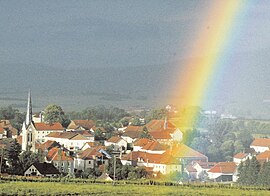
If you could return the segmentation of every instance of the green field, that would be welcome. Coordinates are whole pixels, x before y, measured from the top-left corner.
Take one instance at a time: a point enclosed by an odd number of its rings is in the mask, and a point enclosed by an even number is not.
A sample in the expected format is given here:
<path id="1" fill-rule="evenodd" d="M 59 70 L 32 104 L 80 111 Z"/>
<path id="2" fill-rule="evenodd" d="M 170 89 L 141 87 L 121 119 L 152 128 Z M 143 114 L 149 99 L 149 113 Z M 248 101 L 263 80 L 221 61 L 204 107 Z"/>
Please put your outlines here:
<path id="1" fill-rule="evenodd" d="M 72 183 L 50 182 L 4 182 L 0 183 L 0 195 L 93 195 L 91 194 L 100 195 L 162 195 L 270 195 L 270 191 L 266 190 L 258 190 L 250 188 L 246 188 L 226 187 L 221 188 L 217 186 L 210 187 L 194 186 L 166 186 L 162 185 L 158 186 L 154 185 L 123 185 L 101 184 Z"/>

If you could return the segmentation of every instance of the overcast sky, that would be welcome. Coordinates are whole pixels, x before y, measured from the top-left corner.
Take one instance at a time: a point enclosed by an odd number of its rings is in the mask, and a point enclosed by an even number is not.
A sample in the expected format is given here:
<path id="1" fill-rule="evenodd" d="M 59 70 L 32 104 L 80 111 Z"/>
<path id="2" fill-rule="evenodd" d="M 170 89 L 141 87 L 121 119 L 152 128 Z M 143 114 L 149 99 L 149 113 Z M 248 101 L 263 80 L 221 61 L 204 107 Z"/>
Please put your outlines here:
<path id="1" fill-rule="evenodd" d="M 130 1 L 126 0 L 118 1 L 87 0 L 83 1 L 24 1 L 0 0 L 0 64 L 6 63 L 11 64 L 33 64 L 57 67 L 88 67 L 111 66 L 133 66 L 162 64 L 175 61 L 183 58 L 183 51 L 187 51 L 189 43 L 194 39 L 196 29 L 202 20 L 211 1 L 182 1 L 177 0 L 173 1 L 143 0 Z M 270 1 L 257 1 L 248 9 L 241 35 L 237 41 L 237 51 L 241 53 L 268 49 L 270 45 Z M 265 56 L 260 56 L 260 61 Z"/>

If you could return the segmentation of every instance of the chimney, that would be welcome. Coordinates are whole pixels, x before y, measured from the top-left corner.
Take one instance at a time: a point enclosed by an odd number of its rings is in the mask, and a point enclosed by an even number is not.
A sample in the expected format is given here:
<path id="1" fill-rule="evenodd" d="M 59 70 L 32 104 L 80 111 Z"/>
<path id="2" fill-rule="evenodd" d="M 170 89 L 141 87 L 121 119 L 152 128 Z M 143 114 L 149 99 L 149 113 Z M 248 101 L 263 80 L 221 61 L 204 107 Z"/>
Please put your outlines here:
<path id="1" fill-rule="evenodd" d="M 168 127 L 167 117 L 166 115 L 164 122 L 164 129 L 165 131 Z"/>

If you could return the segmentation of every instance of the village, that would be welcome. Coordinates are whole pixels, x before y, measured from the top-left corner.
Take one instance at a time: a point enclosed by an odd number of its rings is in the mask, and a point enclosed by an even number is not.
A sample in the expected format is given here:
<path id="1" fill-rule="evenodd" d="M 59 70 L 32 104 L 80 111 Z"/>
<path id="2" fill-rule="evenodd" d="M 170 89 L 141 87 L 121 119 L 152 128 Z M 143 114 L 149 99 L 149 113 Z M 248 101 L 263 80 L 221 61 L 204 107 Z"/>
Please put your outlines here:
<path id="1" fill-rule="evenodd" d="M 73 177 L 89 177 L 111 181 L 123 179 L 128 179 L 145 178 L 156 179 L 170 176 L 174 176 L 174 180 L 194 182 L 196 181 L 205 182 L 237 182 L 239 175 L 238 168 L 241 162 L 243 162 L 254 157 L 262 164 L 269 161 L 270 157 L 270 139 L 266 138 L 255 138 L 250 145 L 248 150 L 235 154 L 232 161 L 220 162 L 210 162 L 207 156 L 183 143 L 184 133 L 167 118 L 156 120 L 152 120 L 145 124 L 144 119 L 140 119 L 140 123 L 144 126 L 136 126 L 129 123 L 122 127 L 117 129 L 116 134 L 106 140 L 98 138 L 97 135 L 101 137 L 105 134 L 104 128 L 96 126 L 93 120 L 72 119 L 65 129 L 60 122 L 49 123 L 44 121 L 42 113 L 32 114 L 31 92 L 29 91 L 26 114 L 21 131 L 14 128 L 8 120 L 0 120 L 0 142 L 2 151 L 1 160 L 1 175 L 5 175 L 4 169 L 4 165 L 8 166 L 15 163 L 10 163 L 3 157 L 3 149 L 7 148 L 7 144 L 3 140 L 12 138 L 18 142 L 21 148 L 21 152 L 26 152 L 39 153 L 42 157 L 29 165 L 21 171 L 21 175 L 27 176 L 52 177 L 64 176 Z M 126 167 L 126 175 L 122 170 Z"/>

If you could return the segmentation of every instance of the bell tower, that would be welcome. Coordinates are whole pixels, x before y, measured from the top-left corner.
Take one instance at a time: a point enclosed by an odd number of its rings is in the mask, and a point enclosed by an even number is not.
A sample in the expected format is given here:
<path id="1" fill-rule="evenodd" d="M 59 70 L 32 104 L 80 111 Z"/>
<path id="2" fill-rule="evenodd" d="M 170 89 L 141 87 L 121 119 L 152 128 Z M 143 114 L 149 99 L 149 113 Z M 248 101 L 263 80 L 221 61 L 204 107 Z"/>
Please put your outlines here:
<path id="1" fill-rule="evenodd" d="M 29 88 L 28 96 L 27 107 L 27 111 L 26 118 L 23 124 L 22 129 L 22 151 L 26 151 L 30 150 L 34 152 L 35 152 L 35 130 L 32 119 L 32 108 L 31 95 L 31 91 Z"/>

